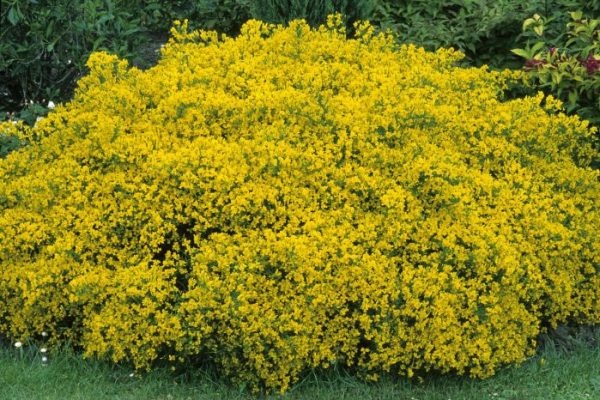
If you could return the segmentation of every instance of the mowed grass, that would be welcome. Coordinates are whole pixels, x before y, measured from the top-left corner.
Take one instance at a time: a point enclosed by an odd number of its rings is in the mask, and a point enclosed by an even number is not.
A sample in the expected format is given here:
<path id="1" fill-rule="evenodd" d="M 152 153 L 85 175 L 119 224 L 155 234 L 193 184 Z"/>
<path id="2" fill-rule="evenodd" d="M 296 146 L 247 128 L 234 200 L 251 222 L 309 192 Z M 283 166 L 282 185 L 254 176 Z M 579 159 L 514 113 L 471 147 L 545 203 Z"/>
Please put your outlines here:
<path id="1" fill-rule="evenodd" d="M 545 340 L 537 355 L 518 366 L 509 366 L 499 371 L 494 377 L 484 381 L 448 376 L 429 376 L 422 382 L 387 376 L 377 383 L 366 383 L 344 371 L 333 370 L 311 374 L 283 396 L 273 395 L 262 398 L 303 399 L 416 399 L 423 400 L 444 399 L 545 399 L 600 399 L 600 329 L 596 327 L 570 335 L 566 330 Z M 131 368 L 94 360 L 85 360 L 79 355 L 67 350 L 48 355 L 47 365 L 42 364 L 42 355 L 36 346 L 24 346 L 21 350 L 5 343 L 0 348 L 0 400 L 27 399 L 236 399 L 256 398 L 243 389 L 234 386 L 218 378 L 218 371 L 204 369 L 180 375 L 164 368 L 145 374 L 134 373 Z"/>

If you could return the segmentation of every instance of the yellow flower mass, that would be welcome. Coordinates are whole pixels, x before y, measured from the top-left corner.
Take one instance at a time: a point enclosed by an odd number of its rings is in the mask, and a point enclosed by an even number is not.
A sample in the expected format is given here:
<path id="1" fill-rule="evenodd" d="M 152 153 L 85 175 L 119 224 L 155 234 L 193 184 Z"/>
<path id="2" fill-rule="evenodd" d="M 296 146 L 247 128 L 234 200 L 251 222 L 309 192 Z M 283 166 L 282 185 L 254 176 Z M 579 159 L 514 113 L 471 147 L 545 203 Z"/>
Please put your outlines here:
<path id="1" fill-rule="evenodd" d="M 55 346 L 68 340 L 89 355 L 132 363 L 139 369 L 162 363 L 211 362 L 232 379 L 257 389 L 284 391 L 311 369 L 343 364 L 371 379 L 388 372 L 411 376 L 431 371 L 487 377 L 504 364 L 522 361 L 533 352 L 538 333 L 560 323 L 600 323 L 599 173 L 590 164 L 596 155 L 587 123 L 559 112 L 561 104 L 542 95 L 508 100 L 503 93 L 520 73 L 456 67 L 461 54 L 444 48 L 432 54 L 414 46 L 399 46 L 386 34 L 375 35 L 368 24 L 358 25 L 356 38 L 347 39 L 339 17 L 332 16 L 327 25 L 315 30 L 299 20 L 285 28 L 250 20 L 235 39 L 208 32 L 188 32 L 186 24 L 178 22 L 157 66 L 142 72 L 106 52 L 93 54 L 73 100 L 57 107 L 33 128 L 11 123 L 0 125 L 0 133 L 18 136 L 29 144 L 0 161 L 0 335 L 34 341 L 44 330 Z"/>

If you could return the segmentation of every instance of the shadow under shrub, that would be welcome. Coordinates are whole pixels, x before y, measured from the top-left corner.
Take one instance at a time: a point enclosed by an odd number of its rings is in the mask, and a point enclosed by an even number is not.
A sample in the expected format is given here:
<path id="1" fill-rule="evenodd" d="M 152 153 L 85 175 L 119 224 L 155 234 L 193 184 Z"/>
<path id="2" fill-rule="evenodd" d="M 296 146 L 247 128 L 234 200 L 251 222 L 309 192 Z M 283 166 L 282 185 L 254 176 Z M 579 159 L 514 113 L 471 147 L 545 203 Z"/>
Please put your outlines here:
<path id="1" fill-rule="evenodd" d="M 185 24 L 178 23 L 158 65 L 144 72 L 107 53 L 94 53 L 72 101 L 58 107 L 34 127 L 1 123 L 0 132 L 30 143 L 0 161 L 0 334 L 24 341 L 49 331 L 51 343 L 72 342 L 90 355 L 133 363 L 137 368 L 204 357 L 212 360 L 226 375 L 255 389 L 284 390 L 310 369 L 345 366 L 370 379 L 387 370 L 410 376 L 430 370 L 487 378 L 502 364 L 522 361 L 534 351 L 537 336 L 547 325 L 600 323 L 598 172 L 587 168 L 595 154 L 591 145 L 593 134 L 586 122 L 563 114 L 552 97 L 537 96 L 501 102 L 502 91 L 522 73 L 455 67 L 462 55 L 449 49 L 430 53 L 412 46 L 398 46 L 390 36 L 374 35 L 370 25 L 358 25 L 356 39 L 348 40 L 341 17 L 330 17 L 327 25 L 315 30 L 297 20 L 285 29 L 254 21 L 245 24 L 238 39 L 219 39 L 215 32 L 188 32 Z"/>

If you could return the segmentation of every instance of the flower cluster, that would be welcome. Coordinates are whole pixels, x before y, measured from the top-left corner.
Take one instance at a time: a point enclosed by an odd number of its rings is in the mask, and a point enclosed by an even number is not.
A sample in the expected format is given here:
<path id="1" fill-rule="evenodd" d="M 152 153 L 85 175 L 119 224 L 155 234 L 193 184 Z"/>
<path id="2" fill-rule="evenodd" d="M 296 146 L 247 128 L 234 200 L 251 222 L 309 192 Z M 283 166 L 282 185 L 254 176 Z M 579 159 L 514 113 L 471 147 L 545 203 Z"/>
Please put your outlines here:
<path id="1" fill-rule="evenodd" d="M 348 40 L 338 17 L 331 17 L 327 25 L 315 30 L 299 20 L 285 28 L 250 20 L 236 39 L 201 31 L 188 33 L 185 23 L 177 25 L 158 65 L 143 72 L 107 53 L 92 54 L 73 101 L 58 106 L 32 129 L 20 124 L 0 124 L 0 129 L 29 143 L 0 161 L 0 334 L 27 339 L 46 329 L 52 345 L 68 339 L 91 355 L 132 362 L 139 369 L 161 362 L 185 362 L 201 358 L 217 363 L 230 378 L 267 390 L 285 390 L 311 368 L 345 365 L 372 379 L 387 371 L 411 376 L 431 370 L 487 377 L 503 364 L 521 361 L 532 353 L 536 336 L 546 327 L 565 322 L 600 323 L 599 173 L 587 167 L 595 156 L 587 123 L 557 112 L 559 101 L 541 96 L 504 101 L 501 93 L 520 73 L 455 67 L 462 54 L 446 49 L 431 54 L 413 46 L 399 46 L 387 35 L 374 35 L 367 25 L 357 26 L 358 37 Z"/>

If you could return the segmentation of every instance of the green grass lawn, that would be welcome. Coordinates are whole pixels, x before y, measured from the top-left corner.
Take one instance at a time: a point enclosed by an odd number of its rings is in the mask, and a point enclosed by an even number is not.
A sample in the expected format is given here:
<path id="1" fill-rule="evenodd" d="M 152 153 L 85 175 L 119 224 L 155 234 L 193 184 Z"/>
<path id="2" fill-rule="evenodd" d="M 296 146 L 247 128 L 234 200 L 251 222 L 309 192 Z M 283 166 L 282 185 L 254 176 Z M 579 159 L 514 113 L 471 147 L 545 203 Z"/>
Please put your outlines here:
<path id="1" fill-rule="evenodd" d="M 600 399 L 600 328 L 587 331 L 585 340 L 580 334 L 571 337 L 554 335 L 536 355 L 519 366 L 507 367 L 488 380 L 481 381 L 455 377 L 430 377 L 422 383 L 395 377 L 386 377 L 377 383 L 365 383 L 341 371 L 329 371 L 324 374 L 312 374 L 293 388 L 285 396 L 272 396 L 266 398 L 300 399 L 330 399 L 334 400 L 351 399 L 495 399 L 545 399 Z M 20 349 L 5 345 L 0 348 L 0 400 L 23 399 L 197 399 L 244 399 L 253 397 L 247 393 L 216 378 L 214 372 L 198 372 L 185 376 L 175 376 L 165 368 L 143 375 L 133 374 L 130 368 L 92 360 L 84 360 L 78 355 L 68 351 L 48 355 L 47 365 L 42 364 L 40 351 L 32 346 Z"/>

